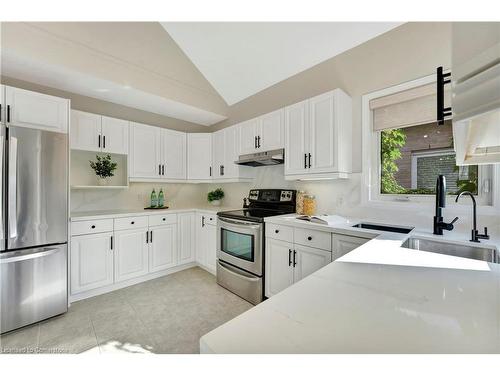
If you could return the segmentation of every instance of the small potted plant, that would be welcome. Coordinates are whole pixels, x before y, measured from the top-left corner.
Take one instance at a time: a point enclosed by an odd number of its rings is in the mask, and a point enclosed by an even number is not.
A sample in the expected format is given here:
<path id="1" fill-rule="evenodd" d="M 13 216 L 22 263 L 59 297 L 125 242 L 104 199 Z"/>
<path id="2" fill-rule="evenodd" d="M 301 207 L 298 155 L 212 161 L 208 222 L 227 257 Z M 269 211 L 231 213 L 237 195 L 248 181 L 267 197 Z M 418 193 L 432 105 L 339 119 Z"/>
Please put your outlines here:
<path id="1" fill-rule="evenodd" d="M 114 176 L 114 172 L 117 168 L 117 163 L 112 161 L 111 156 L 108 154 L 103 156 L 96 155 L 96 162 L 90 160 L 90 167 L 94 170 L 97 177 L 98 185 L 103 186 L 108 184 L 108 178 Z"/>
<path id="2" fill-rule="evenodd" d="M 224 196 L 224 193 L 222 189 L 221 188 L 217 188 L 217 189 L 208 193 L 207 198 L 210 203 L 215 206 L 219 206 L 221 204 L 221 200 Z"/>

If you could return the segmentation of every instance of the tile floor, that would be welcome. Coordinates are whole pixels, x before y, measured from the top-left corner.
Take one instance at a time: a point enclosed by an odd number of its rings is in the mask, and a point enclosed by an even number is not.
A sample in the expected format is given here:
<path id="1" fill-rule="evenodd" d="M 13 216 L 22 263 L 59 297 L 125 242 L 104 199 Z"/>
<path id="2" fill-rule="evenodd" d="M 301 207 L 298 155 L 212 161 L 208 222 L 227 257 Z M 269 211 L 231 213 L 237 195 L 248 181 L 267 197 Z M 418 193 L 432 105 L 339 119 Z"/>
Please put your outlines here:
<path id="1" fill-rule="evenodd" d="M 252 307 L 249 303 L 216 284 L 214 276 L 198 267 L 190 269 L 85 300 L 73 303 L 67 314 L 0 336 L 1 353 L 37 353 L 106 353 L 110 352 L 133 353 L 199 353 L 199 338 L 208 332 Z"/>

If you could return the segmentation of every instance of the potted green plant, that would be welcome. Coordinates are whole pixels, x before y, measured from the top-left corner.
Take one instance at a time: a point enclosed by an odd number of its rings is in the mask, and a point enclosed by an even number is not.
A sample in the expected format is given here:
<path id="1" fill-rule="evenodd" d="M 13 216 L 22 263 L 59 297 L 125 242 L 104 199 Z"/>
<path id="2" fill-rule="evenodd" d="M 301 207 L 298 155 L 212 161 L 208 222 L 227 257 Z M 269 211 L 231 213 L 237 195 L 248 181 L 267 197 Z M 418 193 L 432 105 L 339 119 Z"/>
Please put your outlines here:
<path id="1" fill-rule="evenodd" d="M 96 161 L 89 160 L 90 166 L 94 171 L 97 177 L 98 184 L 102 186 L 108 184 L 108 178 L 114 176 L 114 172 L 117 168 L 117 163 L 112 161 L 111 157 L 112 156 L 108 154 L 103 156 L 96 155 Z"/>
<path id="2" fill-rule="evenodd" d="M 221 188 L 217 188 L 217 189 L 208 193 L 207 198 L 210 203 L 215 206 L 219 206 L 221 203 L 222 198 L 224 197 L 224 193 L 222 189 Z"/>

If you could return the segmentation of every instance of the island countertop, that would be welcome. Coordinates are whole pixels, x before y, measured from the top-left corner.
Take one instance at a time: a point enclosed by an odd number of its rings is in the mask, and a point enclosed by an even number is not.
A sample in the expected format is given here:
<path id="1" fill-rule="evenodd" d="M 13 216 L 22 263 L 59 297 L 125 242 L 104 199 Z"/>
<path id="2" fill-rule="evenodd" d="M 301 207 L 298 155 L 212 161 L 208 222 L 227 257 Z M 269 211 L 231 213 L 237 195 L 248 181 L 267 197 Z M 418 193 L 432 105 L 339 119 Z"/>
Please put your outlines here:
<path id="1" fill-rule="evenodd" d="M 401 244 L 409 236 L 434 237 L 431 233 L 416 229 L 409 234 L 383 233 L 356 249 L 232 320 L 203 336 L 200 340 L 200 352 L 205 353 L 500 353 L 500 264 L 402 248 Z M 350 223 L 328 226 L 331 232 L 352 230 Z M 310 225 L 316 227 L 321 224 L 298 224 L 291 217 L 271 218 L 292 225 Z M 455 234 L 450 242 L 464 243 L 465 234 Z M 484 245 L 498 247 L 495 241 L 487 241 Z"/>

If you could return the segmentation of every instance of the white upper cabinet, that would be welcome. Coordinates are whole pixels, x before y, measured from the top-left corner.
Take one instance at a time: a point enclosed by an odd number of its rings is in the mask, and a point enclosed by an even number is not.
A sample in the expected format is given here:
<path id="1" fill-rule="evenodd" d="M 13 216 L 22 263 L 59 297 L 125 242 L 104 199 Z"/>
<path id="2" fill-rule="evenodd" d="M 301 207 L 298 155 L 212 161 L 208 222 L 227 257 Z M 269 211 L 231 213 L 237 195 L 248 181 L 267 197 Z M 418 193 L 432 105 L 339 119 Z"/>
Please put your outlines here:
<path id="1" fill-rule="evenodd" d="M 456 157 L 456 164 L 462 166 L 480 164 L 500 164 L 500 23 L 496 22 L 485 23 L 465 22 L 452 24 L 452 54 L 451 85 L 453 94 L 451 106 L 453 115 L 453 134 Z"/>
<path id="2" fill-rule="evenodd" d="M 2 107 L 5 106 L 5 122 L 10 125 L 19 126 L 43 130 L 58 132 L 67 133 L 68 128 L 70 101 L 66 99 L 17 88 L 5 86 L 5 101 Z"/>
<path id="3" fill-rule="evenodd" d="M 71 149 L 75 149 L 82 150 L 99 152 L 101 147 L 100 147 L 101 121 L 102 117 L 99 115 L 73 110 L 71 110 Z"/>
<path id="4" fill-rule="evenodd" d="M 285 148 L 286 152 L 285 159 L 285 175 L 300 174 L 307 173 L 308 164 L 309 142 L 308 143 L 309 131 L 309 118 L 308 114 L 309 104 L 307 100 L 285 108 Z"/>
<path id="5" fill-rule="evenodd" d="M 332 91 L 285 108 L 285 179 L 303 179 L 348 178 L 351 171 L 352 156 L 351 152 L 352 140 L 352 99 L 340 89 Z"/>
<path id="6" fill-rule="evenodd" d="M 102 137 L 101 144 L 101 150 L 104 152 L 120 154 L 128 154 L 129 142 L 129 122 L 124 120 L 102 116 L 101 127 L 101 133 Z"/>
<path id="7" fill-rule="evenodd" d="M 131 180 L 141 181 L 154 179 L 155 180 L 186 180 L 186 133 L 164 129 L 157 127 L 134 123 L 130 124 L 130 176 Z"/>
<path id="8" fill-rule="evenodd" d="M 278 110 L 240 124 L 240 149 L 239 151 L 240 155 L 258 152 L 262 152 L 285 147 L 284 146 L 284 113 L 283 109 Z"/>
<path id="9" fill-rule="evenodd" d="M 131 123 L 130 128 L 130 178 L 156 178 L 161 178 L 161 129 L 157 127 L 149 126 L 136 123 Z"/>
<path id="10" fill-rule="evenodd" d="M 187 180 L 202 180 L 210 181 L 213 173 L 212 162 L 212 133 L 189 133 L 187 136 Z"/>
<path id="11" fill-rule="evenodd" d="M 214 133 L 212 137 L 213 150 L 213 154 L 212 158 L 213 162 L 213 179 L 220 179 L 224 178 L 224 172 L 226 161 L 225 157 L 226 155 L 226 151 L 225 149 L 226 143 L 225 139 L 226 133 L 223 129 Z"/>
<path id="12" fill-rule="evenodd" d="M 161 178 L 168 179 L 177 179 L 181 180 L 186 179 L 186 133 L 164 129 L 161 129 L 162 133 L 162 163 Z"/>
<path id="13" fill-rule="evenodd" d="M 253 119 L 240 124 L 240 144 L 239 146 L 241 155 L 257 152 L 257 135 L 259 124 L 259 118 Z"/>
<path id="14" fill-rule="evenodd" d="M 71 149 L 82 150 L 96 152 L 103 152 L 119 154 L 128 154 L 129 138 L 129 125 L 128 121 L 75 110 L 71 110 Z"/>
<path id="15" fill-rule="evenodd" d="M 269 113 L 260 117 L 258 132 L 257 136 L 258 152 L 284 148 L 284 110 L 280 108 L 280 110 Z"/>

